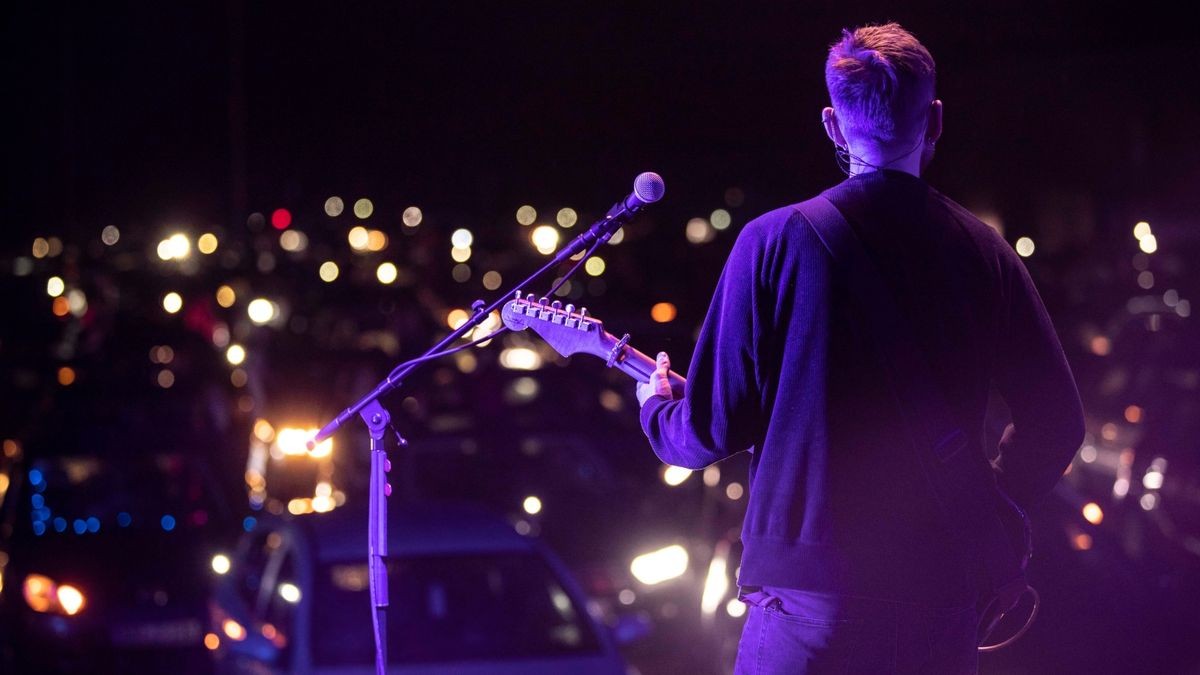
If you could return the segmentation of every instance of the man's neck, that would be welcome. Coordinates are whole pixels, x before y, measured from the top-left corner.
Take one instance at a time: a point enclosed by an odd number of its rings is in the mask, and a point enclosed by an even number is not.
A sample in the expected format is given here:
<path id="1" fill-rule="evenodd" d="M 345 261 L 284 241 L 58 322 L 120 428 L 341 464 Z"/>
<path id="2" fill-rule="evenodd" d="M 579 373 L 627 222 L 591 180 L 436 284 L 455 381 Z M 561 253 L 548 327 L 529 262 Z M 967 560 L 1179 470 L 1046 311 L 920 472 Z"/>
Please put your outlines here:
<path id="1" fill-rule="evenodd" d="M 920 177 L 923 144 L 907 144 L 898 150 L 894 148 L 885 148 L 865 143 L 851 143 L 849 147 L 851 155 L 848 173 L 852 176 L 868 173 L 881 169 L 887 169 L 899 171 Z"/>

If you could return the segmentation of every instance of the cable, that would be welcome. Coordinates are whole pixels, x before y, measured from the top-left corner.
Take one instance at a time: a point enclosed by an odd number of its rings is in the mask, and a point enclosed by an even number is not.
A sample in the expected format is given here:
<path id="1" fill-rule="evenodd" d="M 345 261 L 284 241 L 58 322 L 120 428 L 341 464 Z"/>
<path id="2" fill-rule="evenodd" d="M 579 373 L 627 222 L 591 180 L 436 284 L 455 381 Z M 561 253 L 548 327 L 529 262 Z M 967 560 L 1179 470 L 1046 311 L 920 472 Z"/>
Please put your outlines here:
<path id="1" fill-rule="evenodd" d="M 1010 645 L 1016 641 L 1028 631 L 1038 614 L 1040 606 L 1040 596 L 1036 590 L 1032 586 L 1027 586 L 1025 590 L 1032 595 L 1033 601 L 1032 608 L 1029 616 L 1021 628 L 1012 636 L 998 643 L 990 645 L 982 645 L 977 648 L 980 653 L 985 653 L 997 651 Z M 984 636 L 985 640 L 990 634 Z"/>

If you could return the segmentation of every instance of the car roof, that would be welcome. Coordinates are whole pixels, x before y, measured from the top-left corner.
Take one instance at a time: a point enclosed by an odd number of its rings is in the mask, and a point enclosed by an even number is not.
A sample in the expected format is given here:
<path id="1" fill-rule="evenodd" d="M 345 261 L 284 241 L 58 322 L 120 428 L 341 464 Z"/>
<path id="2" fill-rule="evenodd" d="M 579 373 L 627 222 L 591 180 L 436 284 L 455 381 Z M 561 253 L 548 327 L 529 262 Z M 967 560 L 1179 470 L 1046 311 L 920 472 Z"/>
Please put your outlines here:
<path id="1" fill-rule="evenodd" d="M 399 500 L 391 500 L 388 516 L 388 556 L 431 555 L 454 553 L 530 552 L 538 548 L 534 541 L 517 533 L 511 524 L 502 518 L 479 507 L 460 503 L 403 502 Z M 367 546 L 368 512 L 366 508 L 343 507 L 329 513 L 300 516 L 294 523 L 305 529 L 318 559 L 323 562 L 365 559 Z"/>

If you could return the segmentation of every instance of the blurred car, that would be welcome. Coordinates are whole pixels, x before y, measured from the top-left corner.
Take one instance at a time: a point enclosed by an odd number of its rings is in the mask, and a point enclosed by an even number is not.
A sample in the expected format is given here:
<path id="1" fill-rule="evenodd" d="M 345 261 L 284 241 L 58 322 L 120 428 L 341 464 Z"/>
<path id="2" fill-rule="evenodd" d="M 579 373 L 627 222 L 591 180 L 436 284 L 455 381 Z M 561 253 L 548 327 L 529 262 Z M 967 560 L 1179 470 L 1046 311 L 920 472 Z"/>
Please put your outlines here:
<path id="1" fill-rule="evenodd" d="M 610 631 L 595 618 L 584 595 L 560 560 L 537 540 L 517 533 L 511 524 L 478 508 L 459 504 L 394 501 L 389 516 L 387 645 L 390 673 L 519 673 L 621 674 L 627 671 Z M 329 513 L 261 521 L 214 570 L 223 571 L 211 604 L 211 633 L 206 637 L 221 673 L 374 673 L 374 646 L 368 585 L 366 511 L 348 506 Z"/>
<path id="2" fill-rule="evenodd" d="M 224 514 L 209 472 L 198 459 L 176 451 L 127 454 L 42 456 L 12 467 L 0 517 L 7 535 L 0 542 L 3 582 L 0 597 L 0 668 L 23 673 L 137 673 L 168 672 L 179 675 L 212 672 L 203 643 L 209 561 L 214 541 L 222 535 Z"/>

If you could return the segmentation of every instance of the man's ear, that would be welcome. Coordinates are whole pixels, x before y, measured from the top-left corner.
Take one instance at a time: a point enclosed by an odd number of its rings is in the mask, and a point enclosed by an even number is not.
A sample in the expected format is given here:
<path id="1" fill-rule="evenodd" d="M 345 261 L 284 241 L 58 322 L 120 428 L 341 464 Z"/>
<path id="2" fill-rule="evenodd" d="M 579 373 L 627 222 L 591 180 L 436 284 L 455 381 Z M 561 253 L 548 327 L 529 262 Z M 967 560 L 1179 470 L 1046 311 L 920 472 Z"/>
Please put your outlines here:
<path id="1" fill-rule="evenodd" d="M 942 134 L 943 130 L 943 102 L 939 99 L 935 99 L 930 105 L 926 130 L 926 142 L 931 143 L 936 143 Z"/>
<path id="2" fill-rule="evenodd" d="M 832 107 L 825 107 L 822 111 L 822 122 L 828 137 L 838 147 L 843 149 L 847 147 L 847 142 L 838 124 L 835 111 Z"/>

